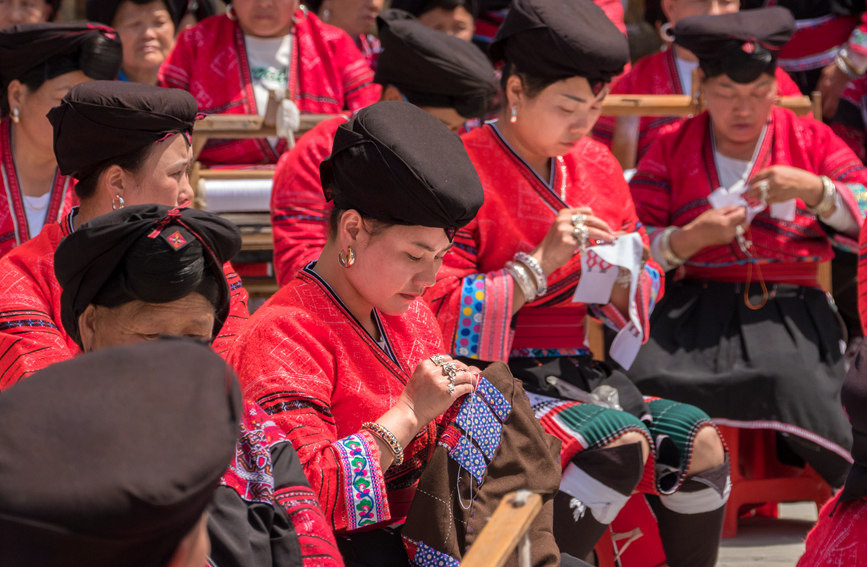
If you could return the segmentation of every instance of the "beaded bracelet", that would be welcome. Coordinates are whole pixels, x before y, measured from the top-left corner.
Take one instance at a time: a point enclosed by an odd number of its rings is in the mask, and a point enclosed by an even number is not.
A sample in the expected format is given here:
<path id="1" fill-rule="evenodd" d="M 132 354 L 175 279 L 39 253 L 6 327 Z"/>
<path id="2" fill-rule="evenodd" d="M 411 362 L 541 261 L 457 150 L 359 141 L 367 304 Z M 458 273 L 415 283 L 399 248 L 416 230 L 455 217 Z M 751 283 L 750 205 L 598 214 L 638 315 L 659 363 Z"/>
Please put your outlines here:
<path id="1" fill-rule="evenodd" d="M 660 249 L 666 263 L 672 268 L 678 267 L 686 262 L 686 260 L 676 255 L 670 245 L 670 238 L 672 233 L 679 229 L 675 226 L 668 226 L 660 235 Z"/>
<path id="2" fill-rule="evenodd" d="M 505 270 L 512 276 L 524 295 L 525 302 L 529 302 L 536 298 L 538 294 L 538 289 L 533 280 L 529 272 L 528 268 L 521 264 L 510 261 L 505 264 Z"/>
<path id="3" fill-rule="evenodd" d="M 831 179 L 826 176 L 819 176 L 823 184 L 823 193 L 822 198 L 816 206 L 812 207 L 808 206 L 808 210 L 817 217 L 823 216 L 829 213 L 834 206 L 836 194 L 836 187 Z"/>
<path id="4" fill-rule="evenodd" d="M 532 256 L 523 252 L 519 252 L 514 255 L 514 261 L 521 264 L 529 269 L 536 283 L 536 296 L 543 296 L 547 291 L 547 279 L 539 261 Z"/>
<path id="5" fill-rule="evenodd" d="M 403 449 L 394 434 L 387 428 L 376 422 L 364 422 L 361 427 L 367 430 L 386 444 L 394 455 L 393 465 L 402 465 L 404 458 L 404 454 Z"/>

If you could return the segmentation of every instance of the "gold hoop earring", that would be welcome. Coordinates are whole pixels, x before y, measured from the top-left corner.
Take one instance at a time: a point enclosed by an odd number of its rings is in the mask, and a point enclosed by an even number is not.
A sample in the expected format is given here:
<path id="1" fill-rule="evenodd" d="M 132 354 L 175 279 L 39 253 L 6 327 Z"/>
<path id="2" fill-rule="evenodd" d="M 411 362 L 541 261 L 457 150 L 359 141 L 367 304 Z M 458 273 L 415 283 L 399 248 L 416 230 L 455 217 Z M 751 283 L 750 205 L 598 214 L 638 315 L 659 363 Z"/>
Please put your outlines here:
<path id="1" fill-rule="evenodd" d="M 345 253 L 341 250 L 338 254 L 338 262 L 342 268 L 348 268 L 355 264 L 356 256 L 355 251 L 351 247 L 347 247 L 347 252 Z"/>
<path id="2" fill-rule="evenodd" d="M 112 199 L 112 210 L 118 210 L 124 208 L 125 204 L 123 197 L 119 195 L 115 195 Z"/>
<path id="3" fill-rule="evenodd" d="M 510 120 L 509 120 L 511 124 L 515 124 L 517 121 L 517 105 L 513 105 L 511 109 L 511 113 Z"/>
<path id="4" fill-rule="evenodd" d="M 11 118 L 12 122 L 17 124 L 20 123 L 20 115 L 19 110 L 16 106 L 16 108 L 13 108 L 11 114 Z"/>

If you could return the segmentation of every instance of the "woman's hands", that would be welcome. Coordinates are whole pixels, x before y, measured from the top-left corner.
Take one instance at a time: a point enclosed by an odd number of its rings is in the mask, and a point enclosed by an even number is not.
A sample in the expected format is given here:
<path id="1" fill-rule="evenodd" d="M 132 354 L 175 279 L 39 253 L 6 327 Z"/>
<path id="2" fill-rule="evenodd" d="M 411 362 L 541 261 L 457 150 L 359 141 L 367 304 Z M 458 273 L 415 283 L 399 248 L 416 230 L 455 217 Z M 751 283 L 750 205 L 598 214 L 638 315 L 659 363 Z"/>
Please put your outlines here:
<path id="1" fill-rule="evenodd" d="M 746 220 L 746 207 L 733 205 L 715 209 L 708 209 L 682 228 L 672 233 L 669 240 L 671 251 L 677 256 L 685 260 L 691 257 L 704 248 L 715 245 L 724 245 L 730 243 L 737 235 L 739 226 L 744 227 Z"/>
<path id="2" fill-rule="evenodd" d="M 799 198 L 809 207 L 815 207 L 822 201 L 824 187 L 820 176 L 795 167 L 779 165 L 774 165 L 758 172 L 749 182 L 749 188 L 746 193 L 747 197 L 756 201 L 763 201 L 768 205 L 787 201 L 792 199 Z"/>
<path id="3" fill-rule="evenodd" d="M 396 405 L 404 408 L 413 415 L 419 430 L 444 412 L 459 398 L 474 391 L 478 382 L 479 368 L 470 367 L 448 355 L 442 354 L 420 362 L 406 386 Z M 454 380 L 450 379 L 451 370 L 454 370 Z"/>
<path id="4" fill-rule="evenodd" d="M 546 277 L 569 261 L 580 244 L 574 234 L 575 226 L 572 221 L 573 215 L 580 214 L 584 215 L 584 224 L 588 231 L 588 245 L 594 245 L 596 241 L 610 243 L 615 240 L 616 235 L 605 221 L 595 216 L 590 207 L 578 207 L 560 210 L 554 222 L 538 247 L 531 253 L 540 263 Z"/>

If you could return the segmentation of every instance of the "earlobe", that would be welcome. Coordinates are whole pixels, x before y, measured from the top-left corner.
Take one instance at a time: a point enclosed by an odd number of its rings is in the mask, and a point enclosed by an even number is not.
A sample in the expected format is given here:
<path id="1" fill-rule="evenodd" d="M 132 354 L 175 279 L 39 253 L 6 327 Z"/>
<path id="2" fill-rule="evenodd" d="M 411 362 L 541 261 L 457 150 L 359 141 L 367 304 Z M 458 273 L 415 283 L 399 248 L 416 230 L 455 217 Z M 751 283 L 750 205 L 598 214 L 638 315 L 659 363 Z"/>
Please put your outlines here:
<path id="1" fill-rule="evenodd" d="M 125 171 L 118 165 L 111 165 L 103 172 L 99 181 L 99 186 L 104 192 L 112 203 L 116 201 L 118 197 L 123 198 L 125 189 L 127 185 Z"/>
<path id="2" fill-rule="evenodd" d="M 91 304 L 85 310 L 78 318 L 79 333 L 83 352 L 89 352 L 94 350 L 95 324 L 96 320 L 95 306 Z"/>

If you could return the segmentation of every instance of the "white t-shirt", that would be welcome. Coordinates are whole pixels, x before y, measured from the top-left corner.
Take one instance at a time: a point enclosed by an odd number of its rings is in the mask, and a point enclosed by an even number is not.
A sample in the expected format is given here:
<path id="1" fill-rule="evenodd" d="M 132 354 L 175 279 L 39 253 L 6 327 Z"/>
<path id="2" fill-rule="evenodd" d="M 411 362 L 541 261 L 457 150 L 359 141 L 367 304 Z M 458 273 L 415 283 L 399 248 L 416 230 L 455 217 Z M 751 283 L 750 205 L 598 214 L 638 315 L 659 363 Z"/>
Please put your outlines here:
<path id="1" fill-rule="evenodd" d="M 41 196 L 31 196 L 23 195 L 23 203 L 28 224 L 30 238 L 32 238 L 38 235 L 43 227 L 47 210 L 51 197 L 50 191 Z"/>
<path id="2" fill-rule="evenodd" d="M 692 96 L 692 78 L 693 70 L 697 68 L 699 64 L 698 61 L 693 62 L 691 61 L 686 61 L 679 58 L 675 55 L 674 57 L 679 78 L 682 88 L 683 94 Z"/>
<path id="3" fill-rule="evenodd" d="M 261 38 L 245 36 L 247 55 L 251 73 L 258 114 L 264 116 L 267 106 L 269 94 L 269 89 L 287 89 L 291 54 L 292 38 L 291 34 L 277 38 Z"/>

